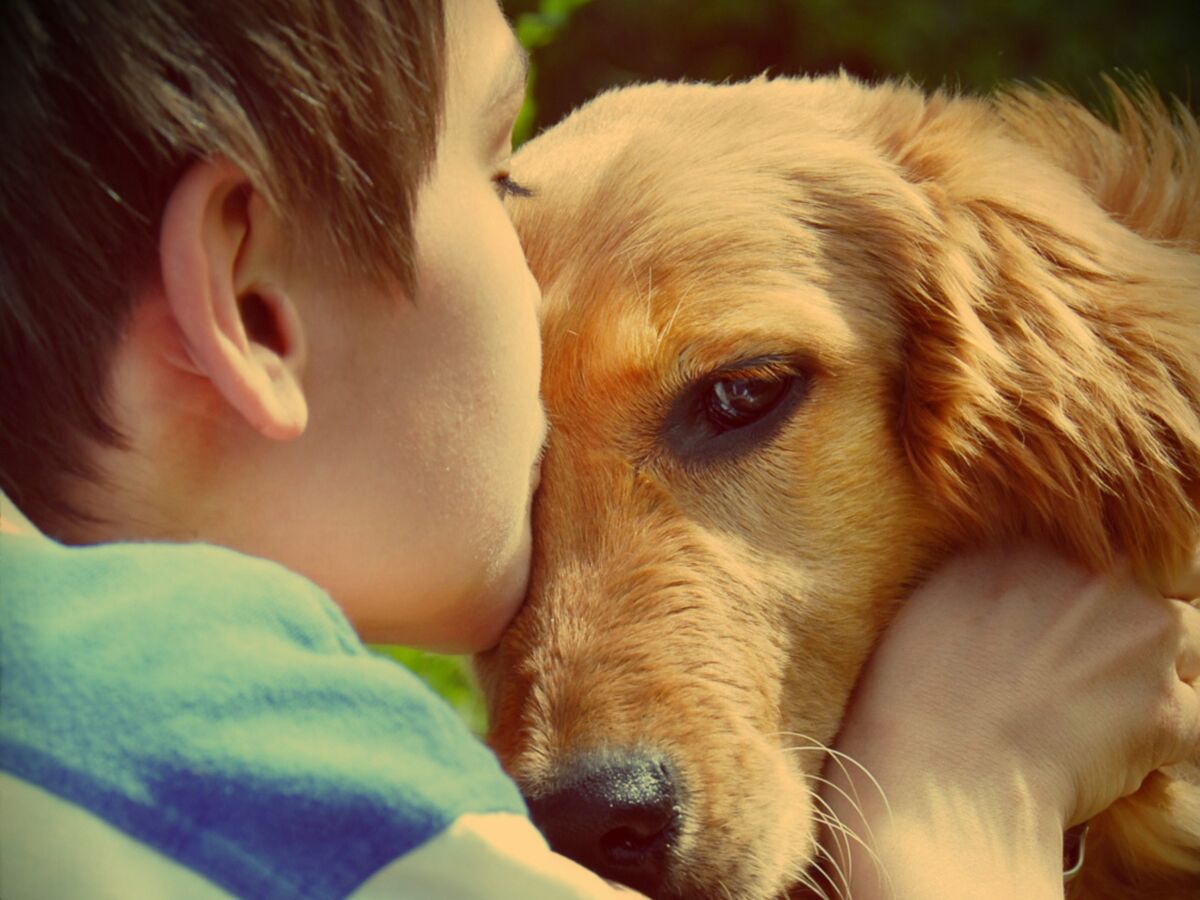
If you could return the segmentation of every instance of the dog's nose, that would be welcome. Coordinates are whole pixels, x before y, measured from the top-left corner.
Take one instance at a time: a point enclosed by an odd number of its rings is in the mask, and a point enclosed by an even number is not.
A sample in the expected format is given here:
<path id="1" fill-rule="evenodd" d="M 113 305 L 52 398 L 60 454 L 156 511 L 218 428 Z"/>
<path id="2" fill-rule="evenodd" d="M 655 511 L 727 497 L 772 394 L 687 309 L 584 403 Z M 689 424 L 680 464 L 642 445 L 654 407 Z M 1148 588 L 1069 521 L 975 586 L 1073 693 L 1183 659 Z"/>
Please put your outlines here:
<path id="1" fill-rule="evenodd" d="M 534 821 L 555 851 L 568 856 L 608 879 L 615 880 L 652 896 L 658 891 L 666 871 L 667 853 L 678 826 L 679 815 L 676 786 L 665 758 L 659 754 L 645 751 L 607 752 L 577 756 L 560 773 L 549 790 L 527 801 Z"/>

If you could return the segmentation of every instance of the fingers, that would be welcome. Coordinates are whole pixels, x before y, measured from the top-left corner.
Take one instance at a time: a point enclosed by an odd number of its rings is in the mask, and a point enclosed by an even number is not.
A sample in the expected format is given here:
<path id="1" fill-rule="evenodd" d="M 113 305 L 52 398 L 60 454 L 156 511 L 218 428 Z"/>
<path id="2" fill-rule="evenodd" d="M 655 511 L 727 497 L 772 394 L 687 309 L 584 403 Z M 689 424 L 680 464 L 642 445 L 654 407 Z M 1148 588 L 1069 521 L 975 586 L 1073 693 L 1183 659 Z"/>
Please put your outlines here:
<path id="1" fill-rule="evenodd" d="M 1177 616 L 1179 637 L 1175 665 L 1177 675 L 1167 705 L 1159 722 L 1161 741 L 1158 746 L 1161 751 L 1158 766 L 1178 763 L 1195 759 L 1200 749 L 1200 677 L 1200 608 L 1178 600 L 1169 600 L 1171 609 Z"/>
<path id="2" fill-rule="evenodd" d="M 1200 546 L 1196 546 L 1189 561 L 1172 572 L 1165 585 L 1164 593 L 1173 598 L 1195 602 L 1195 598 L 1200 597 Z"/>
<path id="3" fill-rule="evenodd" d="M 1200 607 L 1174 599 L 1171 604 L 1179 611 L 1182 628 L 1181 641 L 1176 667 L 1180 680 L 1195 687 L 1200 675 Z"/>
<path id="4" fill-rule="evenodd" d="M 1194 761 L 1200 748 L 1200 693 L 1194 685 L 1177 681 L 1171 711 L 1171 721 L 1166 723 L 1167 743 L 1163 748 L 1166 752 L 1156 767 Z"/>

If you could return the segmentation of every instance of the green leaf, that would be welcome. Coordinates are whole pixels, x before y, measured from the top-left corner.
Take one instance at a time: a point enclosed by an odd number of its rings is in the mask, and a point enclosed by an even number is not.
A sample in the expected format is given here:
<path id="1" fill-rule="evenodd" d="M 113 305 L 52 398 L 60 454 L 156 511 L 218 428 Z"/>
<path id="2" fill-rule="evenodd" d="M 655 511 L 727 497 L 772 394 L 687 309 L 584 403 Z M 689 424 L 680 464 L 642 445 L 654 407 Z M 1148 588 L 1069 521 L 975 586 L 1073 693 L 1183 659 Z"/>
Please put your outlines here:
<path id="1" fill-rule="evenodd" d="M 410 648 L 391 645 L 370 645 L 369 649 L 377 654 L 388 657 L 406 667 L 423 680 L 452 706 L 476 735 L 481 736 L 486 732 L 486 710 L 470 667 L 469 657 L 436 654 Z"/>

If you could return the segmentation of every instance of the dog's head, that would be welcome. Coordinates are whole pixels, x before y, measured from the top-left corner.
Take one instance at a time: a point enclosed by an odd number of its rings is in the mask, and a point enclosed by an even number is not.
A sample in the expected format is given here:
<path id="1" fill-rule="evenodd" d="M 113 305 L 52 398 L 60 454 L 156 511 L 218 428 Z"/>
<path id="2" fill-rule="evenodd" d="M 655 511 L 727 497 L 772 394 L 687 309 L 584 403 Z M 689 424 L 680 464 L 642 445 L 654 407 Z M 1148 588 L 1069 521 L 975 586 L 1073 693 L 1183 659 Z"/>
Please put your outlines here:
<path id="1" fill-rule="evenodd" d="M 531 264 L 544 290 L 545 400 L 553 429 L 534 512 L 537 537 L 530 598 L 498 649 L 479 660 L 494 723 L 490 741 L 529 799 L 532 813 L 555 847 L 652 895 L 767 897 L 801 881 L 815 856 L 820 807 L 813 791 L 857 673 L 898 600 L 953 545 L 1021 533 L 1049 539 L 1095 564 L 1125 552 L 1147 567 L 1166 566 L 1188 550 L 1197 533 L 1196 488 L 1200 459 L 1197 264 L 1190 254 L 1153 243 L 1114 221 L 1093 199 L 1098 188 L 1070 176 L 990 104 L 832 78 L 722 86 L 652 85 L 604 95 L 522 150 L 512 171 L 537 194 L 512 208 Z"/>

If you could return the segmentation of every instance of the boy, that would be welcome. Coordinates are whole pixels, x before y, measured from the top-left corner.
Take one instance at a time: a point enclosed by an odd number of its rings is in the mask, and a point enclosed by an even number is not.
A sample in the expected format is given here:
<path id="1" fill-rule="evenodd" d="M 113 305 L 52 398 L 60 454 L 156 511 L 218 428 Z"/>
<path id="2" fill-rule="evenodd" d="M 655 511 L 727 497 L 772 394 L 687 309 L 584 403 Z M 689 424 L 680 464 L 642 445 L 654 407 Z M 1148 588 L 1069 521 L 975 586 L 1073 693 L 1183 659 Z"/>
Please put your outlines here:
<path id="1" fill-rule="evenodd" d="M 537 293 L 501 201 L 515 191 L 504 168 L 524 81 L 523 57 L 493 0 L 238 3 L 64 2 L 10 4 L 2 31 L 5 98 L 0 342 L 4 355 L 0 481 L 11 502 L 3 508 L 2 768 L 3 896 L 503 897 L 607 896 L 613 889 L 545 849 L 511 784 L 447 709 L 401 669 L 367 654 L 358 638 L 469 652 L 491 646 L 521 601 L 530 557 L 529 506 L 546 425 L 538 397 Z M 1171 752 L 1134 747 L 1108 761 L 1113 774 L 1146 773 Z M 1079 804 L 1072 770 L 1054 809 L 1068 818 Z M 1108 729 L 1141 727 L 1145 703 Z M 1162 731 L 1178 740 L 1190 723 L 1177 716 Z M 1153 657 L 1157 672 L 1176 657 L 1174 645 Z M 1080 725 L 1075 750 L 1091 737 Z"/>
<path id="2" fill-rule="evenodd" d="M 462 811 L 522 814 L 520 796 L 441 704 L 394 666 L 368 657 L 337 610 L 310 582 L 251 558 L 192 546 L 102 546 L 122 540 L 202 541 L 282 563 L 329 591 L 362 637 L 464 651 L 491 646 L 521 600 L 529 561 L 529 501 L 545 425 L 538 394 L 540 360 L 533 284 L 498 192 L 524 85 L 523 55 L 493 2 L 451 3 L 443 30 L 440 3 L 267 5 L 69 4 L 17 7 L 7 28 L 9 141 L 5 189 L 5 361 L 24 370 L 4 387 L 4 490 L 44 531 L 67 544 L 102 544 L 97 553 L 67 555 L 14 540 L 3 548 L 7 638 L 27 623 L 36 635 L 5 656 L 5 769 L 54 793 L 239 896 L 344 896 L 379 868 L 444 830 Z M 49 658 L 95 690 L 77 708 L 54 704 L 34 657 Z M 54 625 L 14 607 L 87 587 L 86 611 L 61 599 Z M 129 897 L 113 848 L 114 894 Z M 91 617 L 85 633 L 64 634 L 74 616 Z M 199 773 L 223 770 L 218 786 Z"/>

